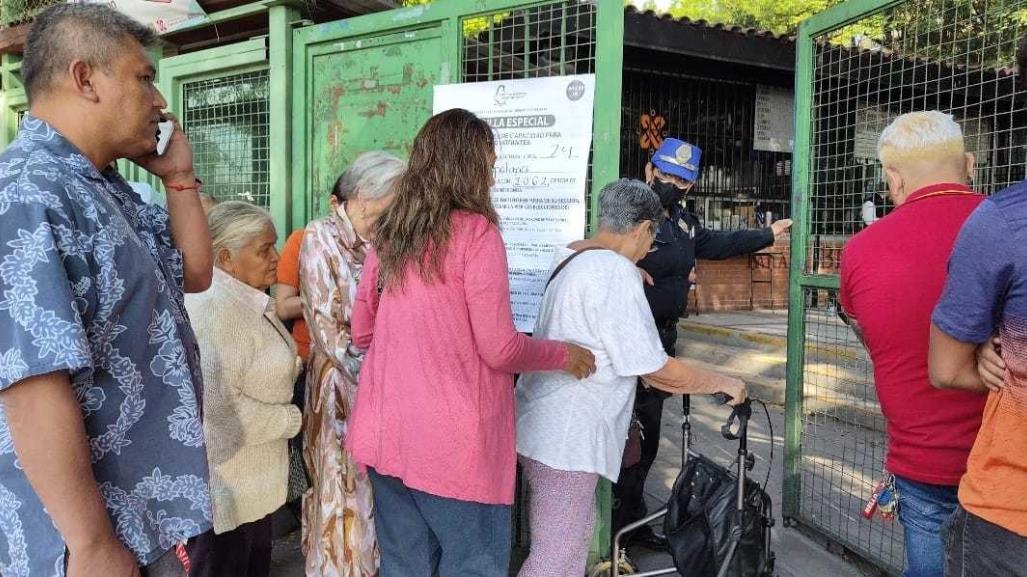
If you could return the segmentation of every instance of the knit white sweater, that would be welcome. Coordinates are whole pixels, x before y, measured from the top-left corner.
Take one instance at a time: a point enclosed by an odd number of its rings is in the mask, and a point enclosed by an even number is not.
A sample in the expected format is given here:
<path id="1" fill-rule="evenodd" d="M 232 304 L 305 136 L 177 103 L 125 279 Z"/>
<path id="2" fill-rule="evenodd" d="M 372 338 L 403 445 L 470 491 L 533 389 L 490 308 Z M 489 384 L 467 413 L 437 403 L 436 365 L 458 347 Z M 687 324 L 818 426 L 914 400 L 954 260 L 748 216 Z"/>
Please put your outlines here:
<path id="1" fill-rule="evenodd" d="M 271 298 L 215 268 L 213 285 L 203 293 L 186 295 L 186 305 L 200 348 L 203 379 L 203 425 L 211 476 L 210 485 L 215 533 L 224 533 L 244 524 L 261 519 L 285 503 L 288 479 L 288 440 L 300 432 L 302 415 L 299 409 L 290 403 L 295 379 L 301 369 L 294 341 L 275 315 Z"/>

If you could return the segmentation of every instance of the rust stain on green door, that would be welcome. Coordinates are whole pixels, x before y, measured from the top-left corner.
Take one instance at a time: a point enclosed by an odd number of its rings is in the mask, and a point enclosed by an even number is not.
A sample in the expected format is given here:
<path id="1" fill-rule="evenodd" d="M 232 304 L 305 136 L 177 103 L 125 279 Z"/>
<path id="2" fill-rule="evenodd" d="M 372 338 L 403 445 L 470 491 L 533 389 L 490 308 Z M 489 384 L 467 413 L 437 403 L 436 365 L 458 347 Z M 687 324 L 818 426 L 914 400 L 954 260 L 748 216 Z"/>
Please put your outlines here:
<path id="1" fill-rule="evenodd" d="M 437 84 L 442 58 L 442 44 L 439 36 L 432 35 L 419 39 L 408 39 L 401 43 L 374 45 L 374 40 L 339 42 L 337 51 L 326 51 L 314 57 L 311 63 L 312 100 L 309 111 L 311 125 L 309 131 L 312 146 L 310 183 L 315 215 L 323 214 L 327 206 L 326 197 L 339 174 L 361 153 L 372 150 L 388 150 L 406 159 L 411 142 L 417 131 L 430 116 L 432 108 L 432 87 Z"/>

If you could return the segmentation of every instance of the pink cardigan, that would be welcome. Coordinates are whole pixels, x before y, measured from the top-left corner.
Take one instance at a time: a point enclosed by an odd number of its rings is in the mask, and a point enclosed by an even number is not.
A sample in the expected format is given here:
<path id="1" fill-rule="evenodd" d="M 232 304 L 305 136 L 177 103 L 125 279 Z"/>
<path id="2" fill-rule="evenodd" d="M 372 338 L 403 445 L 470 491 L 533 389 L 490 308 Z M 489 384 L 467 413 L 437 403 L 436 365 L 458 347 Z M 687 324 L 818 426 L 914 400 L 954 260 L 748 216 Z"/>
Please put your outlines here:
<path id="1" fill-rule="evenodd" d="M 358 463 L 374 468 L 380 474 L 397 477 L 410 488 L 443 497 L 488 504 L 512 504 L 515 480 L 515 432 L 513 373 L 559 370 L 565 366 L 568 354 L 563 343 L 532 339 L 516 331 L 512 320 L 506 255 L 499 229 L 480 215 L 457 211 L 452 217 L 452 236 L 444 261 L 444 280 L 428 284 L 410 269 L 401 288 L 388 288 L 380 298 L 376 290 L 379 262 L 373 251 L 368 257 L 358 289 L 352 319 L 353 344 L 369 350 L 360 374 L 357 399 L 350 424 L 347 446 Z"/>

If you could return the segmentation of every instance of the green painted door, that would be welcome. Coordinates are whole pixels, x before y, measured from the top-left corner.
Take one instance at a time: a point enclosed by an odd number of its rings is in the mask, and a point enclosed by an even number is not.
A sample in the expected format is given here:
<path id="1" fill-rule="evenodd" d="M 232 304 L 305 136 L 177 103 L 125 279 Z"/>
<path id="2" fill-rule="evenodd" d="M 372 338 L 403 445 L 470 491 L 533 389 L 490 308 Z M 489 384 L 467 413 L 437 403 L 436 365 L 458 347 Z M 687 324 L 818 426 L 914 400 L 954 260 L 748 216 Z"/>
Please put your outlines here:
<path id="1" fill-rule="evenodd" d="M 311 124 L 309 131 L 309 196 L 313 215 L 321 215 L 327 206 L 326 198 L 337 176 L 361 153 L 372 150 L 386 150 L 406 158 L 415 132 L 431 115 L 433 86 L 438 83 L 442 51 L 441 33 L 438 27 L 341 42 L 330 42 L 311 47 L 309 54 L 311 92 L 308 107 Z"/>
<path id="2" fill-rule="evenodd" d="M 292 61 L 292 228 L 304 226 L 309 219 L 324 213 L 328 191 L 341 171 L 361 152 L 382 148 L 404 156 L 416 132 L 431 115 L 433 86 L 439 84 L 596 73 L 593 152 L 590 167 L 589 206 L 593 205 L 600 187 L 618 176 L 621 75 L 623 27 L 623 4 L 618 0 L 438 0 L 433 3 L 295 29 L 293 33 Z"/>
<path id="3" fill-rule="evenodd" d="M 587 195 L 588 221 L 593 225 L 599 188 L 619 176 L 621 100 L 621 71 L 623 59 L 623 4 L 621 0 L 439 0 L 428 4 L 295 29 L 292 47 L 292 228 L 301 227 L 325 211 L 329 190 L 340 172 L 361 152 L 382 148 L 406 157 L 414 136 L 431 114 L 434 85 L 580 74 L 596 74 L 593 136 Z M 590 556 L 591 563 L 609 556 L 611 489 L 604 480 L 597 490 L 598 525 Z M 527 545 L 523 519 L 518 522 L 517 542 Z"/>

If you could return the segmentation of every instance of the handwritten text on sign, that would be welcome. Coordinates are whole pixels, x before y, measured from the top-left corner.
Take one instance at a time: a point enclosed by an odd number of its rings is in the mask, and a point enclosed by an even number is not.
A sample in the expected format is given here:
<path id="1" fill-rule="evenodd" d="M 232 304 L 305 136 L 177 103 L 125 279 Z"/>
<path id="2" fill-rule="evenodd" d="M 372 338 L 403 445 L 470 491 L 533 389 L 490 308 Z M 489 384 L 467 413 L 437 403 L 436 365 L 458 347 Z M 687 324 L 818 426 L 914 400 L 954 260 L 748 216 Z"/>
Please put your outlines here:
<path id="1" fill-rule="evenodd" d="M 758 85 L 756 89 L 754 123 L 754 150 L 791 153 L 793 148 L 794 140 L 794 96 L 790 90 L 762 85 Z"/>
<path id="2" fill-rule="evenodd" d="M 458 107 L 470 110 L 489 123 L 496 133 L 497 160 L 492 198 L 499 215 L 509 264 L 512 308 L 518 331 L 532 332 L 542 295 L 556 249 L 584 236 L 586 223 L 586 190 L 589 154 L 592 138 L 594 74 L 435 86 L 434 113 Z"/>

